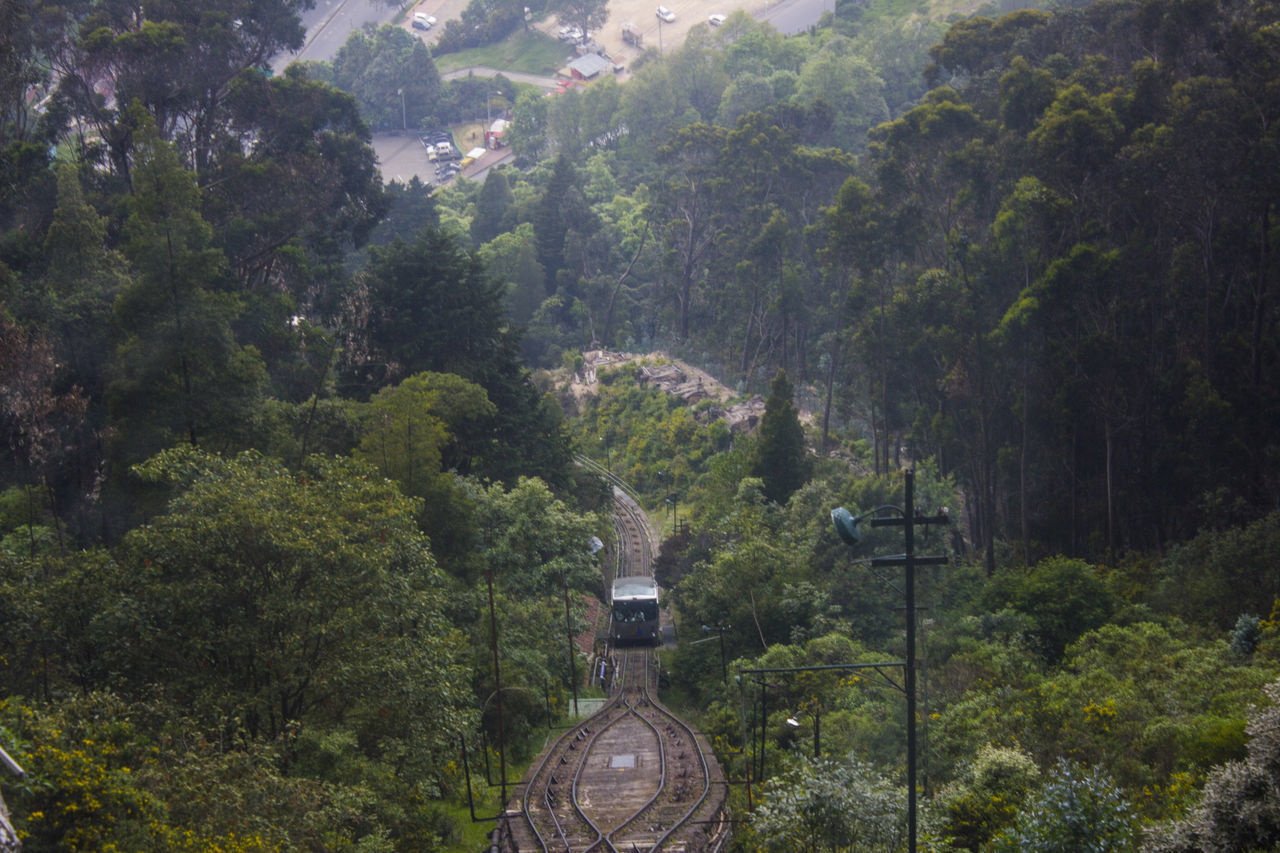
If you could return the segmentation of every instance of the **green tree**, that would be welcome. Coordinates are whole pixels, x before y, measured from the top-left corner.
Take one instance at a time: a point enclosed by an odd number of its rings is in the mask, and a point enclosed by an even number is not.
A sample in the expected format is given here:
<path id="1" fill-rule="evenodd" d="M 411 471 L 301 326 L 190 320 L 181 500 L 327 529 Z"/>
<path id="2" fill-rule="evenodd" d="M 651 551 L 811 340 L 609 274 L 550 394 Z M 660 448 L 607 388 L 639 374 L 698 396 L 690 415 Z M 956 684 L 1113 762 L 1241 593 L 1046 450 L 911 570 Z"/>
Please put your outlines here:
<path id="1" fill-rule="evenodd" d="M 490 169 L 487 174 L 476 201 L 476 213 L 471 222 L 471 236 L 477 246 L 488 242 L 511 229 L 513 199 L 505 171 L 501 169 Z"/>
<path id="2" fill-rule="evenodd" d="M 883 94 L 883 82 L 864 59 L 853 54 L 850 42 L 842 37 L 833 37 L 818 54 L 807 61 L 800 72 L 795 99 L 802 104 L 810 104 L 822 100 L 834 108 L 834 121 L 829 142 L 849 151 L 858 151 L 864 149 L 867 131 L 891 118 Z"/>
<path id="3" fill-rule="evenodd" d="M 570 456 L 559 407 L 536 389 L 518 358 L 520 335 L 505 322 L 501 302 L 504 287 L 486 274 L 478 258 L 466 250 L 459 241 L 437 230 L 426 230 L 411 243 L 397 240 L 387 246 L 371 249 L 367 275 L 370 309 L 366 330 L 368 348 L 360 361 L 349 364 L 348 381 L 356 392 L 370 393 L 384 385 L 417 372 L 453 373 L 482 387 L 497 412 L 469 446 L 485 448 L 472 461 L 472 473 L 514 483 L 520 475 L 537 476 L 557 488 L 565 484 Z"/>
<path id="4" fill-rule="evenodd" d="M 371 135 L 355 98 L 329 84 L 309 79 L 300 66 L 292 65 L 282 74 L 270 77 L 258 72 L 245 73 L 234 80 L 228 98 L 230 129 L 254 139 L 252 145 L 232 147 L 200 176 L 206 189 L 205 212 L 254 311 L 264 316 L 264 338 L 288 326 L 301 307 L 316 322 L 335 324 L 349 289 L 347 272 L 340 267 L 347 253 L 363 246 L 375 224 L 386 214 L 388 202 L 370 141 Z"/>
<path id="5" fill-rule="evenodd" d="M 752 818 L 752 827 L 765 851 L 813 851 L 852 849 L 882 853 L 900 850 L 905 838 L 903 820 L 905 792 L 879 776 L 871 766 L 851 756 L 842 761 L 806 762 L 772 784 Z"/>
<path id="6" fill-rule="evenodd" d="M 547 98 L 534 91 L 522 91 L 517 97 L 513 112 L 513 118 L 504 137 L 521 163 L 535 163 L 548 149 L 550 142 L 548 132 L 548 116 L 550 105 Z"/>
<path id="7" fill-rule="evenodd" d="M 609 17 L 609 10 L 607 0 L 553 0 L 548 5 L 548 9 L 557 14 L 561 21 L 575 25 L 581 30 L 585 38 L 594 30 L 598 30 Z"/>
<path id="8" fill-rule="evenodd" d="M 108 395 L 109 412 L 116 426 L 116 448 L 125 461 L 137 461 L 179 441 L 190 445 L 235 446 L 242 443 L 261 397 L 265 375 L 258 352 L 237 343 L 233 328 L 243 305 L 231 290 L 225 257 L 212 243 L 212 231 L 199 212 L 199 193 L 192 175 L 181 168 L 172 146 L 160 139 L 146 119 L 142 119 L 134 146 L 137 156 L 124 231 L 125 253 L 138 273 L 116 299 L 115 317 L 121 336 Z"/>
<path id="9" fill-rule="evenodd" d="M 299 14 L 312 5 L 310 0 L 282 0 L 276 4 L 241 0 L 211 0 L 197 4 L 170 3 L 154 6 L 143 16 L 127 3 L 94 3 L 71 27 L 76 36 L 63 55 L 59 94 L 70 109 L 65 118 L 95 129 L 108 150 L 110 162 L 118 176 L 130 175 L 134 118 L 129 114 L 135 101 L 151 116 L 158 135 L 184 153 L 187 165 L 202 174 L 233 146 L 229 146 L 228 107 L 232 81 L 244 73 L 257 74 L 275 55 L 300 48 L 306 35 Z M 114 106 L 103 104 L 95 89 L 104 82 L 114 93 Z"/>
<path id="10" fill-rule="evenodd" d="M 419 233 L 410 241 L 395 240 L 387 246 L 371 248 L 368 275 L 371 300 L 368 333 L 373 352 L 364 372 L 375 388 L 387 379 L 395 379 L 424 371 L 454 373 L 473 379 L 475 369 L 499 356 L 499 340 L 504 334 L 498 286 L 487 279 L 477 259 L 443 231 L 431 229 Z"/>
<path id="11" fill-rule="evenodd" d="M 467 499 L 455 476 L 469 474 L 476 462 L 491 454 L 488 435 L 497 410 L 482 388 L 457 376 L 425 372 L 408 377 L 400 383 L 380 390 L 368 405 L 363 434 L 352 456 L 368 463 L 397 484 L 404 495 L 421 499 L 419 520 L 442 567 L 454 573 L 462 571 L 476 542 Z"/>
<path id="12" fill-rule="evenodd" d="M 161 454 L 137 469 L 140 476 L 175 488 L 167 513 L 125 536 L 119 559 L 129 570 L 118 602 L 101 616 L 120 639 L 112 658 L 133 696 L 157 687 L 211 727 L 239 724 L 256 737 L 275 738 L 297 722 L 350 726 L 365 754 L 390 756 L 399 773 L 437 779 L 468 721 L 457 633 L 442 619 L 442 578 L 415 520 L 416 507 L 388 482 L 355 463 L 310 456 L 296 474 L 255 453 L 222 458 L 188 448 Z"/>
<path id="13" fill-rule="evenodd" d="M 930 805 L 932 831 L 954 849 L 979 850 L 1014 820 L 1039 781 L 1040 771 L 1030 756 L 1016 748 L 1004 748 L 986 745 L 964 766 L 962 775 L 939 791 Z"/>
<path id="14" fill-rule="evenodd" d="M 108 221 L 94 210 L 85 199 L 76 167 L 64 162 L 57 166 L 58 202 L 42 248 L 49 262 L 44 284 L 57 300 L 50 326 L 56 330 L 60 351 L 63 355 L 61 382 L 79 387 L 93 400 L 100 401 L 104 384 L 103 367 L 107 361 L 112 304 L 128 277 L 126 262 L 120 253 L 108 247 Z"/>
<path id="15" fill-rule="evenodd" d="M 1270 614 L 1277 586 L 1272 577 L 1276 564 L 1270 557 L 1280 545 L 1280 513 L 1274 512 L 1250 524 L 1221 530 L 1207 530 L 1172 550 L 1159 564 L 1153 597 L 1158 604 L 1193 624 L 1202 624 L 1220 632 L 1229 630 L 1241 613 Z"/>
<path id="16" fill-rule="evenodd" d="M 1270 703 L 1254 709 L 1248 724 L 1249 739 L 1247 758 L 1216 767 L 1206 782 L 1199 801 L 1185 818 L 1156 825 L 1149 833 L 1142 846 L 1143 853 L 1188 853 L 1192 851 L 1219 851 L 1223 853 L 1246 853 L 1250 851 L 1272 849 L 1280 842 L 1280 822 L 1276 818 L 1280 805 L 1277 801 L 1277 760 L 1280 756 L 1280 684 L 1271 684 L 1266 690 Z"/>
<path id="17" fill-rule="evenodd" d="M 805 443 L 803 431 L 793 399 L 792 385 L 783 371 L 779 370 L 773 379 L 759 431 L 753 473 L 763 479 L 765 494 L 770 500 L 784 505 L 792 494 L 809 479 L 812 466 Z"/>
<path id="18" fill-rule="evenodd" d="M 401 26 L 386 24 L 371 33 L 355 29 L 331 61 L 334 85 L 356 97 L 363 117 L 372 126 L 379 129 L 430 126 L 439 112 L 441 79 L 425 44 Z"/>
<path id="19" fill-rule="evenodd" d="M 1117 600 L 1096 568 L 1082 561 L 1059 557 L 1048 559 L 1025 571 L 1010 569 L 996 575 L 985 594 L 988 610 L 995 611 L 1007 606 L 1030 617 L 1034 626 L 1029 633 L 1030 644 L 1050 662 L 1059 660 L 1068 644 L 1086 632 L 1105 624 L 1117 609 Z"/>
<path id="20" fill-rule="evenodd" d="M 478 253 L 490 275 L 503 282 L 505 289 L 504 303 L 513 322 L 524 325 L 529 322 L 546 297 L 545 273 L 537 258 L 537 250 L 532 225 L 527 222 L 499 235 L 479 249 Z M 526 348 L 526 357 L 530 357 Z"/>
<path id="21" fill-rule="evenodd" d="M 1137 821 L 1130 805 L 1102 767 L 1087 769 L 1063 758 L 1049 773 L 1044 785 L 1031 796 L 1026 808 L 1018 816 L 1015 826 L 997 839 L 993 848 L 1002 853 L 1075 853 L 1082 850 L 1094 850 L 1103 853 L 1127 853 L 1136 849 Z"/>

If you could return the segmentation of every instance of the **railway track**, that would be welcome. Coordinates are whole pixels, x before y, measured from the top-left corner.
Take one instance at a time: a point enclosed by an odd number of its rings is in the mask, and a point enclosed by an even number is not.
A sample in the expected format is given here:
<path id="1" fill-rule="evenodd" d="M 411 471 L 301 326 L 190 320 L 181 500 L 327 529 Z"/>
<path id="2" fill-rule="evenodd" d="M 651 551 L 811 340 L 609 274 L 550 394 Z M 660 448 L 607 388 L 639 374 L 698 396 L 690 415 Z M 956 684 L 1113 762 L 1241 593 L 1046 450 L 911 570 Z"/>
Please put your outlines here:
<path id="1" fill-rule="evenodd" d="M 522 791 L 506 812 L 500 847 L 513 853 L 564 853 L 662 851 L 677 853 L 720 850 L 728 839 L 723 775 L 703 737 L 664 707 L 656 696 L 658 660 L 652 647 L 615 649 L 616 674 L 609 699 L 597 713 L 564 732 L 542 753 L 522 782 Z M 614 576 L 652 573 L 653 534 L 643 511 L 622 485 L 615 483 L 614 521 L 617 540 Z"/>

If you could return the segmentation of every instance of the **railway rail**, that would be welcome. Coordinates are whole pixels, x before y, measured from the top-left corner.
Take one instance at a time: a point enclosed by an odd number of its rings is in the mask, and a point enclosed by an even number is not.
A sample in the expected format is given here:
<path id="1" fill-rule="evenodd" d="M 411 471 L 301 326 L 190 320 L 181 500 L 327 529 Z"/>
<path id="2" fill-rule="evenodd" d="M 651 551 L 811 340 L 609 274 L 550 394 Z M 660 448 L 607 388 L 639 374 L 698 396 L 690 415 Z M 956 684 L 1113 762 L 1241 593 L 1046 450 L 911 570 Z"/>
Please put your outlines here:
<path id="1" fill-rule="evenodd" d="M 616 670 L 609 698 L 597 713 L 565 731 L 545 749 L 521 783 L 522 791 L 507 808 L 499 846 L 510 853 L 574 853 L 660 851 L 687 853 L 721 850 L 728 839 L 724 777 L 704 738 L 661 704 L 656 695 L 658 659 L 652 647 L 616 648 Z M 614 521 L 617 538 L 614 577 L 652 573 L 653 533 L 643 510 L 620 482 L 614 482 Z"/>

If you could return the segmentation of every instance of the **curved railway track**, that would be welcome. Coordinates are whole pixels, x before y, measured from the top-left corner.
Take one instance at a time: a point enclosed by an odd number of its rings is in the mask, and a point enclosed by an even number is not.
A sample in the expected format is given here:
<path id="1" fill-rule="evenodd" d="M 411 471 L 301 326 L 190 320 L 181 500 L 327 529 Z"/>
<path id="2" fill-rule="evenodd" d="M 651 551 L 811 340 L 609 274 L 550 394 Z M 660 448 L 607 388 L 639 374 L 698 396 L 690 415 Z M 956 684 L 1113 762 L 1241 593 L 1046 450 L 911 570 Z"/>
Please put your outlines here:
<path id="1" fill-rule="evenodd" d="M 657 657 L 651 648 L 622 648 L 615 651 L 617 667 L 611 696 L 597 713 L 561 734 L 540 756 L 522 782 L 523 791 L 506 814 L 502 848 L 520 853 L 539 851 L 634 853 L 638 851 L 717 851 L 728 839 L 723 775 L 703 738 L 657 701 Z M 646 515 L 621 483 L 614 481 L 615 577 L 652 572 L 653 536 Z"/>

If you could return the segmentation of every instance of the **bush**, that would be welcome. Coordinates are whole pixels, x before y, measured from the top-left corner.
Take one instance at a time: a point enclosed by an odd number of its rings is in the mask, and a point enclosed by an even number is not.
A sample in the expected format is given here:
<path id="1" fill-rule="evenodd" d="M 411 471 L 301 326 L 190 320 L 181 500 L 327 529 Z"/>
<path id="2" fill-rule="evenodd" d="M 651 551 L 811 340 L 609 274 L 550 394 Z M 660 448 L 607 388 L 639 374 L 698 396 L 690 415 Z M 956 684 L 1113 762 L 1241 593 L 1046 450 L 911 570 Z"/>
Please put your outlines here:
<path id="1" fill-rule="evenodd" d="M 1014 827 L 997 838 L 994 848 L 999 853 L 1079 853 L 1086 850 L 1095 853 L 1120 853 L 1134 849 L 1136 818 L 1128 802 L 1106 772 L 1100 768 L 1086 769 L 1071 761 L 1060 759 L 1042 788 L 1032 796 L 1029 805 L 1019 815 Z"/>

